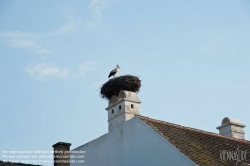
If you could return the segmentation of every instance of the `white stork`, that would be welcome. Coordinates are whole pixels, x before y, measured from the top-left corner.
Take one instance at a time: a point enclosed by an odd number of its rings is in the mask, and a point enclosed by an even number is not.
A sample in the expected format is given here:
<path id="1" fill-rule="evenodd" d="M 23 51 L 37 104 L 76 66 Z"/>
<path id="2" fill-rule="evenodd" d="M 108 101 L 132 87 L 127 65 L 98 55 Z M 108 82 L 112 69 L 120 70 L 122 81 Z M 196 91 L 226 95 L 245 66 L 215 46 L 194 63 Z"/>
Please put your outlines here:
<path id="1" fill-rule="evenodd" d="M 120 69 L 119 65 L 116 65 L 117 67 L 111 71 L 108 77 L 109 79 L 112 75 L 113 77 L 114 78 L 116 74 L 119 70 Z"/>

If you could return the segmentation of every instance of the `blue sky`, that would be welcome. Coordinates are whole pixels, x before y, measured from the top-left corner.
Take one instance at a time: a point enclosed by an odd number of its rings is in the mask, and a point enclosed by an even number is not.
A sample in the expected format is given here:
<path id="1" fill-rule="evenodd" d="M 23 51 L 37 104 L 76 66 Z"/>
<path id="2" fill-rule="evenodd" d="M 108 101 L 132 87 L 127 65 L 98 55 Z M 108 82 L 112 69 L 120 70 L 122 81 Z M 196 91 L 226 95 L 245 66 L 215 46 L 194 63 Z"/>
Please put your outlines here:
<path id="1" fill-rule="evenodd" d="M 216 128 L 224 117 L 238 118 L 245 125 L 246 139 L 250 140 L 250 124 L 249 120 L 250 100 L 250 79 L 249 75 L 250 57 L 250 2 L 246 0 L 235 1 L 231 0 L 211 1 L 207 0 L 175 1 L 166 0 L 142 1 L 137 0 L 129 1 L 112 0 L 58 1 L 34 1 L 0 0 L 0 74 L 1 78 L 0 87 L 1 94 L 0 99 L 0 150 L 27 150 L 47 149 L 52 150 L 52 145 L 59 141 L 71 142 L 74 148 L 100 136 L 108 131 L 107 115 L 106 109 L 108 102 L 99 97 L 99 87 L 107 81 L 109 72 L 119 63 L 121 69 L 117 75 L 129 74 L 139 76 L 142 81 L 141 91 L 138 95 L 141 101 L 141 115 L 207 131 L 218 133 Z"/>

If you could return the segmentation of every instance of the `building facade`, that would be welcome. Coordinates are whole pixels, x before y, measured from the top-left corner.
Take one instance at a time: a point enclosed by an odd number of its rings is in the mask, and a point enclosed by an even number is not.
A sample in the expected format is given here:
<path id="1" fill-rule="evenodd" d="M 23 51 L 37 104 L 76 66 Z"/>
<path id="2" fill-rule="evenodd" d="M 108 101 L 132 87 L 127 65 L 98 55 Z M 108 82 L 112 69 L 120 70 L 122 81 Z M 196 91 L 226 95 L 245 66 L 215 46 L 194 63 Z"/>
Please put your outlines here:
<path id="1" fill-rule="evenodd" d="M 122 90 L 118 96 L 112 96 L 106 109 L 108 113 L 109 132 L 95 139 L 72 150 L 71 151 L 71 155 L 75 154 L 75 151 L 84 151 L 84 163 L 76 163 L 74 162 L 69 165 L 74 166 L 139 166 L 137 165 L 150 166 L 154 165 L 161 166 L 189 166 L 193 165 L 210 166 L 229 166 L 238 164 L 243 165 L 250 165 L 250 141 L 244 140 L 244 133 L 243 128 L 246 126 L 241 124 L 237 121 L 229 118 L 224 118 L 221 126 L 218 127 L 220 134 L 213 133 L 200 130 L 166 122 L 157 120 L 140 115 L 140 102 L 136 93 Z"/>

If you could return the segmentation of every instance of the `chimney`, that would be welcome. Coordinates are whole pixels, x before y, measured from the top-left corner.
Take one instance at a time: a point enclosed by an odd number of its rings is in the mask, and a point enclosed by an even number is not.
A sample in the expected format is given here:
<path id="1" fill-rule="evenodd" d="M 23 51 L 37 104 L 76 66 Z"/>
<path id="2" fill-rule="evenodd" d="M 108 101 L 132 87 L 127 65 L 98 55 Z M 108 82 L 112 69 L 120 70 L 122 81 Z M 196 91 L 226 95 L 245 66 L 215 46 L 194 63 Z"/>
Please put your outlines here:
<path id="1" fill-rule="evenodd" d="M 244 137 L 245 133 L 243 128 L 246 126 L 244 124 L 240 124 L 240 122 L 236 119 L 225 117 L 222 121 L 221 126 L 218 126 L 217 129 L 219 130 L 219 134 L 226 136 L 227 136 L 240 139 L 245 139 Z"/>
<path id="2" fill-rule="evenodd" d="M 111 131 L 123 124 L 124 122 L 129 120 L 134 117 L 135 113 L 136 114 L 140 115 L 140 111 L 139 113 L 140 107 L 140 103 L 141 103 L 138 98 L 136 93 L 134 92 L 129 91 L 121 90 L 118 96 L 112 96 L 109 101 L 109 106 L 105 109 L 109 112 L 108 113 L 109 131 Z"/>
<path id="3" fill-rule="evenodd" d="M 70 166 L 70 148 L 71 144 L 69 143 L 61 142 L 59 142 L 57 143 L 52 146 L 54 149 L 54 166 Z"/>

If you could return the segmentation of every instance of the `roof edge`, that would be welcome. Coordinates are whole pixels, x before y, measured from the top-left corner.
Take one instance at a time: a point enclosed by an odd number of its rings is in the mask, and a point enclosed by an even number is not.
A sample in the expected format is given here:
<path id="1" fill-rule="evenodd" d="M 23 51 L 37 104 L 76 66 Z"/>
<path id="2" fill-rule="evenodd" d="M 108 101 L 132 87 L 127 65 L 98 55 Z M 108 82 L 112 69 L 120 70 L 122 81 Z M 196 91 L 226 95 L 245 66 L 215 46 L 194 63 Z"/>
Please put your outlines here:
<path id="1" fill-rule="evenodd" d="M 153 119 L 145 116 L 139 115 L 134 115 L 136 116 L 140 119 L 144 121 L 147 121 L 156 123 L 165 125 L 178 128 L 178 129 L 191 131 L 204 134 L 216 137 L 224 138 L 225 139 L 232 140 L 238 142 L 249 144 L 250 144 L 250 141 L 248 140 L 239 139 L 235 138 L 222 135 L 215 133 L 202 130 L 189 127 L 183 126 L 176 124 L 167 122 L 160 120 Z"/>

